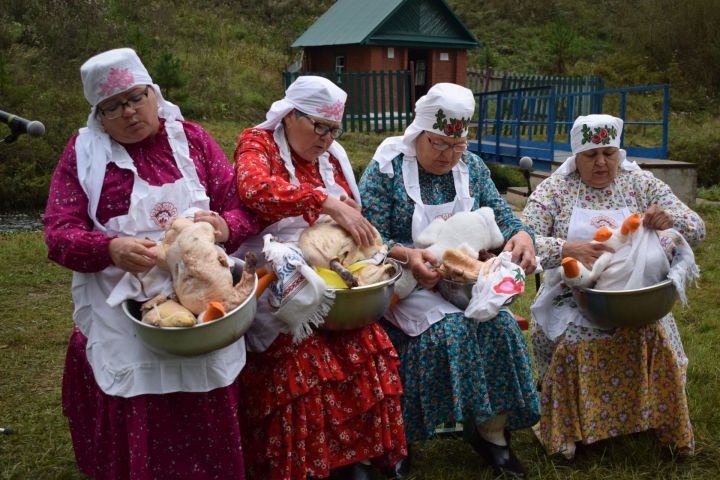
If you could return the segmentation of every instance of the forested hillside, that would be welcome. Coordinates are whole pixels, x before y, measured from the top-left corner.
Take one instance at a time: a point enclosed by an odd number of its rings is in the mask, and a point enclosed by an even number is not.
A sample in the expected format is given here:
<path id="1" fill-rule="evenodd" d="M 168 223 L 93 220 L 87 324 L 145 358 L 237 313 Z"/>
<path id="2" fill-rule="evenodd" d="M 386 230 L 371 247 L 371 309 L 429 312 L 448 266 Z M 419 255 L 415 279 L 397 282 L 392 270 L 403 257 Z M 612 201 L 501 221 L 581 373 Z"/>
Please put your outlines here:
<path id="1" fill-rule="evenodd" d="M 192 1 L 128 0 L 4 0 L 0 16 L 0 109 L 45 122 L 47 136 L 33 140 L 23 137 L 13 145 L 0 145 L 0 203 L 5 209 L 43 206 L 50 174 L 68 138 L 85 123 L 89 109 L 82 95 L 78 69 L 84 60 L 100 51 L 121 46 L 135 47 L 168 98 L 180 103 L 186 118 L 198 121 L 236 121 L 238 130 L 261 119 L 266 108 L 282 94 L 281 71 L 299 54 L 288 46 L 334 2 L 330 0 L 237 0 Z M 470 53 L 471 66 L 535 74 L 601 74 L 609 87 L 670 82 L 672 86 L 671 158 L 697 162 L 704 173 L 698 177 L 702 183 L 720 183 L 720 169 L 714 164 L 720 155 L 720 123 L 717 118 L 720 77 L 720 13 L 716 0 L 601 0 L 590 2 L 563 0 L 447 0 L 484 46 Z"/>

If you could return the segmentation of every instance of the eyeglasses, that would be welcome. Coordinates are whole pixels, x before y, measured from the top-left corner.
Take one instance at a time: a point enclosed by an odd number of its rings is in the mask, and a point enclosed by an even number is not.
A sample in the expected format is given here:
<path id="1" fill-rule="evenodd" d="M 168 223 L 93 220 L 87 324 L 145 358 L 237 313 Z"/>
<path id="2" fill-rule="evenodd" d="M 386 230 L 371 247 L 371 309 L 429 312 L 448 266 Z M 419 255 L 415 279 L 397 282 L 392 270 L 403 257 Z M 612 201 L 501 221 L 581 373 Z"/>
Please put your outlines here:
<path id="1" fill-rule="evenodd" d="M 444 142 L 432 140 L 429 136 L 425 138 L 427 138 L 432 148 L 438 151 L 445 151 L 451 148 L 453 152 L 457 153 L 461 153 L 467 150 L 468 146 L 467 142 L 452 144 L 452 145 Z"/>
<path id="2" fill-rule="evenodd" d="M 299 114 L 303 118 L 307 118 L 314 126 L 314 131 L 317 135 L 322 136 L 327 135 L 328 131 L 333 139 L 338 139 L 343 135 L 344 131 L 342 128 L 338 127 L 333 128 L 325 124 L 319 123 L 307 115 L 303 114 Z"/>
<path id="3" fill-rule="evenodd" d="M 148 98 L 149 86 L 146 86 L 143 92 L 132 96 L 123 102 L 116 102 L 109 105 L 108 107 L 102 108 L 98 106 L 98 110 L 106 119 L 111 120 L 116 119 L 122 116 L 126 107 L 135 109 L 136 110 L 142 108 L 147 102 Z"/>

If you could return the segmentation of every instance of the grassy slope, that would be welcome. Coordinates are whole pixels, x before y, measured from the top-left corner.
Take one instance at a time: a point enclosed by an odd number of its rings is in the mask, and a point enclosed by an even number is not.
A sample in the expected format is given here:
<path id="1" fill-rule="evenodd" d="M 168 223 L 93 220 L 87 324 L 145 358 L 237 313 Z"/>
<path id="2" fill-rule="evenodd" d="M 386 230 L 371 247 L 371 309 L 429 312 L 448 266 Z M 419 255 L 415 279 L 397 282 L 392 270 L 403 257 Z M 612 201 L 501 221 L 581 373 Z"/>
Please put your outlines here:
<path id="1" fill-rule="evenodd" d="M 6 312 L 6 320 L 0 324 L 0 427 L 13 427 L 19 429 L 18 435 L 0 436 L 0 479 L 61 479 L 82 478 L 75 465 L 66 422 L 61 413 L 60 390 L 65 346 L 71 327 L 70 273 L 47 260 L 41 233 L 0 234 L 0 263 L 4 266 L 0 275 L 0 309 Z M 649 435 L 622 438 L 593 446 L 573 464 L 569 465 L 547 457 L 527 431 L 516 434 L 515 441 L 519 455 L 536 478 L 588 479 L 603 478 L 627 479 L 676 478 L 703 480 L 720 477 L 720 390 L 720 369 L 716 360 L 720 332 L 720 207 L 699 207 L 699 211 L 708 224 L 708 239 L 695 250 L 702 272 L 699 288 L 689 290 L 690 306 L 686 310 L 677 305 L 675 312 L 690 362 L 688 384 L 692 418 L 697 440 L 697 455 L 692 461 L 679 461 L 666 457 Z M 427 442 L 415 449 L 416 457 L 413 477 L 418 480 L 492 479 L 490 472 L 466 444 L 456 438 L 442 438 Z M 532 292 L 523 295 L 515 304 L 515 312 L 528 316 Z"/>

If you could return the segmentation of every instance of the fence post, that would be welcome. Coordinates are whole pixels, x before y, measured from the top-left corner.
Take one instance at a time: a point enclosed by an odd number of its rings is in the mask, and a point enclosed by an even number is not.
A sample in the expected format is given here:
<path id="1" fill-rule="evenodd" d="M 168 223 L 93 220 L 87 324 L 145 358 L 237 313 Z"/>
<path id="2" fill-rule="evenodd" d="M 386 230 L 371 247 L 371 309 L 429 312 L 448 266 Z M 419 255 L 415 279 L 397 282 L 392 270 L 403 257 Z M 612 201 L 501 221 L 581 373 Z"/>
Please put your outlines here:
<path id="1" fill-rule="evenodd" d="M 379 132 L 378 117 L 378 106 L 377 83 L 377 76 L 374 70 L 371 72 L 372 78 L 372 86 L 373 106 L 374 128 L 375 132 Z"/>
<path id="2" fill-rule="evenodd" d="M 400 71 L 396 71 L 395 80 L 396 78 L 397 96 L 396 94 L 397 101 L 398 115 L 400 120 L 400 127 L 402 130 L 402 115 L 403 107 L 402 109 L 403 100 L 402 93 L 403 89 L 402 80 L 402 76 Z"/>
<path id="3" fill-rule="evenodd" d="M 364 92 L 365 90 L 365 104 L 366 126 L 366 133 L 371 131 L 370 104 L 370 99 L 369 95 L 370 87 L 370 83 L 369 72 L 364 72 L 362 75 L 365 85 Z"/>
<path id="4" fill-rule="evenodd" d="M 663 114 L 662 137 L 662 144 L 661 148 L 662 158 L 667 158 L 668 141 L 669 127 L 669 108 L 670 102 L 669 85 L 663 85 Z"/>
<path id="5" fill-rule="evenodd" d="M 405 107 L 406 125 L 409 125 L 412 119 L 411 114 L 414 104 L 415 103 L 411 102 L 412 96 L 411 92 L 415 90 L 414 89 L 411 80 L 410 72 L 404 71 L 405 83 Z"/>
<path id="6" fill-rule="evenodd" d="M 393 88 L 393 80 L 392 71 L 388 71 L 388 98 L 390 109 L 390 117 L 391 127 L 394 131 L 396 129 L 395 124 L 394 104 L 393 99 L 394 98 L 393 93 L 394 89 Z M 400 115 L 400 112 L 397 113 Z"/>
<path id="7" fill-rule="evenodd" d="M 355 74 L 352 72 L 348 72 L 347 90 L 349 102 L 350 112 L 350 130 L 355 132 L 355 89 L 354 80 Z"/>
<path id="8" fill-rule="evenodd" d="M 385 79 L 385 73 L 382 69 L 379 73 L 380 75 L 380 82 L 381 86 L 380 90 L 381 98 L 382 127 L 382 131 L 387 131 L 386 116 L 386 111 L 385 86 L 386 88 Z"/>

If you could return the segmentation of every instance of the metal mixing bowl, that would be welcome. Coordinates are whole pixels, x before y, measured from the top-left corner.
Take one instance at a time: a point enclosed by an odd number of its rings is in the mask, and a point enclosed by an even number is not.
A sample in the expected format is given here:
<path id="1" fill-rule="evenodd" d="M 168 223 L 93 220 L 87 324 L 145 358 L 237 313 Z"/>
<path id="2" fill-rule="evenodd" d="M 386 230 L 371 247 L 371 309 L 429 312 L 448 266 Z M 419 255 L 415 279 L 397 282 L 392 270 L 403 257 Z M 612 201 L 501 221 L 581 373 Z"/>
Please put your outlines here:
<path id="1" fill-rule="evenodd" d="M 141 303 L 133 300 L 126 300 L 122 305 L 123 310 L 132 322 L 137 336 L 150 348 L 156 351 L 184 356 L 191 356 L 203 354 L 228 346 L 242 337 L 249 328 L 254 318 L 257 306 L 255 293 L 258 280 L 256 275 L 253 291 L 244 302 L 221 318 L 216 320 L 191 327 L 158 327 L 144 323 L 140 320 L 141 316 L 140 309 Z M 237 264 L 233 274 L 235 283 L 239 280 L 243 268 Z"/>
<path id="2" fill-rule="evenodd" d="M 652 286 L 639 289 L 619 291 L 612 291 L 583 288 L 573 288 L 573 295 L 581 313 L 600 327 L 608 328 L 617 327 L 640 327 L 658 320 L 670 312 L 677 298 L 676 288 L 670 280 L 665 280 Z"/>
<path id="3" fill-rule="evenodd" d="M 393 259 L 387 258 L 385 262 L 393 264 L 394 272 L 392 277 L 380 283 L 348 289 L 328 289 L 335 293 L 335 301 L 324 322 L 319 328 L 327 330 L 348 330 L 360 328 L 380 319 L 390 304 L 394 289 L 394 285 L 402 273 L 402 269 L 398 262 Z"/>
<path id="4" fill-rule="evenodd" d="M 464 283 L 443 279 L 441 279 L 437 285 L 438 290 L 443 298 L 462 310 L 466 309 L 472 297 L 472 290 L 475 284 L 476 283 Z M 505 305 L 509 305 L 517 298 L 514 296 L 507 301 Z"/>
<path id="5" fill-rule="evenodd" d="M 464 283 L 443 279 L 442 279 L 437 283 L 437 287 L 442 297 L 457 307 L 464 310 L 466 309 L 472 297 L 472 290 L 475 284 L 476 283 Z"/>

